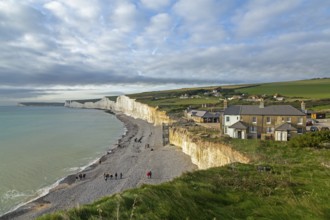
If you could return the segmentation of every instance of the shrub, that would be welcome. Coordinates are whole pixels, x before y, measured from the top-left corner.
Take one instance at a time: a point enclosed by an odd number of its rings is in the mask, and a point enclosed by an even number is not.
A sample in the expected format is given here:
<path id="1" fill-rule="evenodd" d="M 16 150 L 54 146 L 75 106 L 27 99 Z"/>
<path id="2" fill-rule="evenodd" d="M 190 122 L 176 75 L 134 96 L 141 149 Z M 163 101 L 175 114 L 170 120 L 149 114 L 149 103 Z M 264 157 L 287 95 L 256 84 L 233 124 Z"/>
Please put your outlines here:
<path id="1" fill-rule="evenodd" d="M 330 131 L 320 131 L 318 132 L 313 132 L 307 133 L 303 135 L 296 136 L 290 140 L 289 145 L 291 147 L 304 147 L 317 148 L 321 148 L 325 146 L 324 144 L 330 142 Z"/>

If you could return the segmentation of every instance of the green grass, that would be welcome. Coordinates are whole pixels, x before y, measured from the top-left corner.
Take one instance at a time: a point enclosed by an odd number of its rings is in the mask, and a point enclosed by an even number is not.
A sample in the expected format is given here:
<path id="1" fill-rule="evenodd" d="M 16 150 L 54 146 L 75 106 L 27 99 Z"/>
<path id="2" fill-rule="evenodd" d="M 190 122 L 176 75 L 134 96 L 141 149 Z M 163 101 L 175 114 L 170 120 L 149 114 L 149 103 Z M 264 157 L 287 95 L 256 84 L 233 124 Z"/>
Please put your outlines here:
<path id="1" fill-rule="evenodd" d="M 107 96 L 108 99 L 112 101 L 116 102 L 118 96 Z"/>
<path id="2" fill-rule="evenodd" d="M 316 106 L 311 109 L 311 110 L 319 112 L 328 111 L 330 111 L 330 105 L 325 105 L 321 106 Z"/>
<path id="3" fill-rule="evenodd" d="M 328 112 L 328 107 L 330 103 L 330 79 L 315 79 L 311 80 L 307 80 L 287 82 L 280 82 L 260 84 L 238 85 L 232 86 L 188 88 L 172 90 L 148 92 L 127 95 L 131 98 L 133 98 L 140 102 L 154 107 L 158 106 L 159 109 L 165 111 L 170 114 L 175 113 L 180 113 L 188 107 L 201 109 L 202 104 L 208 104 L 213 106 L 203 110 L 215 110 L 222 109 L 224 103 L 217 97 L 208 95 L 204 95 L 205 92 L 209 92 L 216 88 L 220 90 L 223 99 L 225 96 L 226 98 L 231 97 L 236 94 L 259 95 L 268 95 L 268 97 L 272 97 L 276 93 L 285 96 L 285 100 L 286 104 L 292 104 L 296 107 L 300 108 L 300 100 L 305 99 L 307 108 L 311 109 L 317 106 L 323 110 Z M 252 103 L 241 100 L 231 100 L 228 105 L 241 104 L 250 104 Z M 179 97 L 184 94 L 193 95 L 198 95 L 202 98 L 196 98 L 180 99 Z M 271 99 L 273 98 L 269 98 L 265 100 L 267 105 L 276 104 L 282 104 Z M 297 99 L 299 102 L 295 103 Z"/>
<path id="4" fill-rule="evenodd" d="M 180 95 L 185 94 L 180 90 L 176 90 L 178 91 L 173 91 L 165 94 L 164 92 L 158 92 L 152 93 L 153 95 L 149 93 L 143 93 L 143 95 L 139 94 L 129 95 L 129 97 L 134 98 L 139 102 L 146 104 L 150 106 L 157 107 L 159 108 L 159 110 L 165 111 L 170 114 L 173 113 L 181 112 L 181 113 L 189 107 L 196 108 L 202 108 L 202 104 L 210 104 L 213 106 L 218 107 L 223 104 L 220 102 L 218 97 L 207 97 L 197 98 L 179 99 Z"/>
<path id="5" fill-rule="evenodd" d="M 191 173 L 187 173 L 173 181 L 159 185 L 143 185 L 142 187 L 104 198 L 90 205 L 86 205 L 78 208 L 38 218 L 42 220 L 53 219 L 277 219 L 330 219 L 330 176 L 329 165 L 330 151 L 326 149 L 298 148 L 288 147 L 287 143 L 255 140 L 236 140 L 232 139 L 230 143 L 234 148 L 240 150 L 254 159 L 251 164 L 241 164 L 237 163 L 225 166 Z M 259 165 L 272 167 L 270 172 L 261 172 L 256 169 Z"/>
<path id="6" fill-rule="evenodd" d="M 243 93 L 254 94 L 263 94 L 270 95 L 279 94 L 287 97 L 291 97 L 311 99 L 323 99 L 330 98 L 330 79 L 316 79 L 312 80 L 307 80 L 287 82 L 268 83 L 264 84 L 257 85 L 253 87 L 243 88 L 237 90 Z"/>

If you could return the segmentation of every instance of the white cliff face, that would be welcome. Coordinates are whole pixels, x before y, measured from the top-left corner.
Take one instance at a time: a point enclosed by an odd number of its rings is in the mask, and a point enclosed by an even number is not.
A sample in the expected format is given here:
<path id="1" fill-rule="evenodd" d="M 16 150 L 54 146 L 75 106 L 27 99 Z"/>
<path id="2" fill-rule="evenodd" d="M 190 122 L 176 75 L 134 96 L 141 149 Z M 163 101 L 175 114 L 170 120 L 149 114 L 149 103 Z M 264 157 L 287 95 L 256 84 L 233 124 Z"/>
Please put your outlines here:
<path id="1" fill-rule="evenodd" d="M 223 166 L 234 162 L 247 163 L 249 162 L 249 158 L 234 150 L 230 147 L 223 144 L 217 143 L 208 142 L 204 141 L 198 137 L 193 137 L 189 134 L 187 130 L 183 128 L 170 128 L 170 143 L 179 147 L 181 147 L 183 152 L 191 156 L 192 162 L 197 165 L 199 169 L 205 169 L 213 167 Z"/>
<path id="2" fill-rule="evenodd" d="M 160 125 L 163 123 L 170 123 L 170 119 L 166 114 L 166 112 L 157 110 L 156 108 L 135 101 L 135 99 L 132 99 L 126 96 L 119 96 L 117 99 L 116 105 L 115 106 L 115 110 L 121 112 L 134 118 L 137 118 L 145 120 L 155 125 Z"/>
<path id="3" fill-rule="evenodd" d="M 74 108 L 95 108 L 100 109 L 111 110 L 121 112 L 125 114 L 134 118 L 137 118 L 145 120 L 155 125 L 160 125 L 163 123 L 170 123 L 171 121 L 164 111 L 160 111 L 153 107 L 135 101 L 135 99 L 132 99 L 126 96 L 118 96 L 116 102 L 112 101 L 105 97 L 98 101 L 93 103 L 93 102 L 80 103 L 75 101 L 66 102 L 66 106 Z"/>
<path id="4" fill-rule="evenodd" d="M 223 144 L 207 142 L 198 137 L 193 137 L 185 128 L 170 128 L 169 138 L 171 144 L 181 148 L 183 152 L 190 156 L 191 156 L 192 162 L 197 165 L 201 169 L 205 169 L 213 167 L 221 166 L 235 162 L 248 163 L 249 159 L 240 153 L 234 150 L 230 147 Z M 137 102 L 137 101 L 126 96 L 118 96 L 116 102 L 112 101 L 105 97 L 96 102 L 87 102 L 83 104 L 78 102 L 72 101 L 65 102 L 67 107 L 80 108 L 93 108 L 117 111 L 132 117 L 145 120 L 155 125 L 160 125 L 163 123 L 170 124 L 173 122 L 166 114 L 166 112 L 158 110 L 159 109 Z"/>
<path id="5" fill-rule="evenodd" d="M 101 101 L 93 102 L 86 102 L 82 103 L 75 101 L 66 101 L 65 105 L 66 107 L 77 108 L 81 108 L 98 109 L 110 109 L 111 107 L 111 101 L 107 98 L 105 97 L 100 100 Z"/>

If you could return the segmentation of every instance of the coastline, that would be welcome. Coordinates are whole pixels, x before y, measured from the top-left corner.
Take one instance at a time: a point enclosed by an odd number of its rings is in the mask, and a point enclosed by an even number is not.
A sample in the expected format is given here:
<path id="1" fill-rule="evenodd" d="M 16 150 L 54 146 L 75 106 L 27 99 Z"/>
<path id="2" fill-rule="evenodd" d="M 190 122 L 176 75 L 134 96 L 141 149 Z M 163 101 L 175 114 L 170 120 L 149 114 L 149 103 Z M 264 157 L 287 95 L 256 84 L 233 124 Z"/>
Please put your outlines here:
<path id="1" fill-rule="evenodd" d="M 140 119 L 135 119 L 119 113 L 115 116 L 125 125 L 126 131 L 118 141 L 115 148 L 111 149 L 104 155 L 81 171 L 76 174 L 70 175 L 60 180 L 53 184 L 54 188 L 50 189 L 48 193 L 37 198 L 0 217 L 0 220 L 15 219 L 33 219 L 44 214 L 71 208 L 90 203 L 105 196 L 114 194 L 128 189 L 137 187 L 143 184 L 157 184 L 168 181 L 180 175 L 184 172 L 193 170 L 198 168 L 191 162 L 190 157 L 186 155 L 178 148 L 171 146 L 162 147 L 161 140 L 162 135 L 160 126 L 156 127 Z M 105 181 L 103 173 L 117 173 L 123 173 L 123 178 L 114 179 Z M 149 170 L 153 170 L 153 179 L 148 179 L 145 174 Z M 87 176 L 81 179 L 77 178 L 79 173 L 83 173 Z M 149 148 L 144 147 L 148 144 Z M 136 138 L 141 141 L 135 141 Z"/>

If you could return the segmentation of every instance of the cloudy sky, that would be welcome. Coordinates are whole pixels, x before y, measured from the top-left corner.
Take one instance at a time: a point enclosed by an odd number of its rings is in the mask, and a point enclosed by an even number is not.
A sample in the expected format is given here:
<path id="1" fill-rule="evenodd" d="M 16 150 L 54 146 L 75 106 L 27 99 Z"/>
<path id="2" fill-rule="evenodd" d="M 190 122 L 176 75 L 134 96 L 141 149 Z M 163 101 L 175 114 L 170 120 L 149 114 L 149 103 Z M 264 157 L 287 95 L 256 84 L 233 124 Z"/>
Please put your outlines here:
<path id="1" fill-rule="evenodd" d="M 325 0 L 142 0 L 0 0 L 0 103 L 11 103 L 21 101 L 62 101 L 66 99 L 93 98 L 108 95 L 192 86 L 222 84 L 280 81 L 330 76 L 330 1 Z"/>

